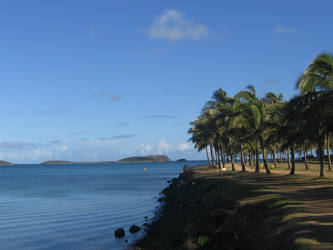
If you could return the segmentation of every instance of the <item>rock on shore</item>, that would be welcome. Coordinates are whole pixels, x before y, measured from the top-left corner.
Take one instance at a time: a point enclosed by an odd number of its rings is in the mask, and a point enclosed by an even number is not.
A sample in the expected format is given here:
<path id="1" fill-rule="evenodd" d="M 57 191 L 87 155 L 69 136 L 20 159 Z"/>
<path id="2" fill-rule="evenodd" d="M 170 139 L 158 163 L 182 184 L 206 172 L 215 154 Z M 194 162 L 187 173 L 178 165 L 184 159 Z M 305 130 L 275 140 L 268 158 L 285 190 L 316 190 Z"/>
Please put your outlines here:
<path id="1" fill-rule="evenodd" d="M 123 228 L 117 228 L 119 229 L 115 230 L 114 234 L 116 238 L 121 238 L 125 236 L 125 232 Z"/>

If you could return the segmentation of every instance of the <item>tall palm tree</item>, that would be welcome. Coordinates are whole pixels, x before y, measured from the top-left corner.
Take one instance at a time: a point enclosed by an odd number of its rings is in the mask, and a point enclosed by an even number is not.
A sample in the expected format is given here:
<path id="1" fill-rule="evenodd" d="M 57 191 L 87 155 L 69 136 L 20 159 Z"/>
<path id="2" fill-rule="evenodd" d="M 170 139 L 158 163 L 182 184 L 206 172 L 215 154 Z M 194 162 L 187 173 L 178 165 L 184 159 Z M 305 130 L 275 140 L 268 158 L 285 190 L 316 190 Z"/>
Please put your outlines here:
<path id="1" fill-rule="evenodd" d="M 277 163 L 276 154 L 277 146 L 281 140 L 279 136 L 278 135 L 278 129 L 280 128 L 283 114 L 281 108 L 284 104 L 283 99 L 283 95 L 281 94 L 277 95 L 271 92 L 268 92 L 263 99 L 266 105 L 267 113 L 268 116 L 266 124 L 270 131 L 269 132 L 269 136 L 267 140 L 268 143 L 271 144 L 273 159 L 274 167 L 277 167 Z"/>
<path id="2" fill-rule="evenodd" d="M 303 105 L 301 97 L 295 97 L 288 102 L 282 107 L 282 111 L 283 115 L 281 121 L 281 125 L 278 130 L 278 136 L 283 139 L 284 142 L 282 146 L 283 148 L 287 149 L 288 165 L 290 169 L 290 175 L 294 175 L 296 170 L 295 165 L 295 153 L 296 145 L 298 141 L 302 141 L 304 137 L 302 124 L 303 120 L 302 113 L 302 109 Z"/>
<path id="3" fill-rule="evenodd" d="M 307 113 L 309 127 L 315 130 L 315 134 L 317 135 L 317 142 L 320 161 L 320 176 L 324 176 L 323 155 L 323 150 L 325 142 L 325 137 L 329 139 L 329 134 L 332 129 L 328 126 L 327 116 L 323 116 L 323 114 L 330 114 L 322 109 L 329 109 L 330 108 L 328 104 L 330 102 L 331 94 L 329 93 L 333 91 L 333 58 L 331 54 L 326 53 L 322 53 L 314 59 L 303 74 L 299 78 L 296 84 L 296 88 L 300 90 L 300 94 L 304 96 L 307 101 L 308 106 Z M 327 148 L 330 149 L 329 140 L 326 139 Z M 330 168 L 330 162 L 328 162 L 329 166 Z M 316 115 L 317 119 L 314 119 Z"/>
<path id="4" fill-rule="evenodd" d="M 263 160 L 265 169 L 267 174 L 271 173 L 270 169 L 267 163 L 266 154 L 265 136 L 266 130 L 267 114 L 265 104 L 262 99 L 258 98 L 256 95 L 256 91 L 254 85 L 248 85 L 247 90 L 239 92 L 236 96 L 236 99 L 241 103 L 240 107 L 242 108 L 242 114 L 248 124 L 248 127 L 252 127 L 252 135 L 255 141 L 256 155 L 256 172 L 259 172 L 259 157 L 258 144 L 260 141 L 261 147 Z"/>

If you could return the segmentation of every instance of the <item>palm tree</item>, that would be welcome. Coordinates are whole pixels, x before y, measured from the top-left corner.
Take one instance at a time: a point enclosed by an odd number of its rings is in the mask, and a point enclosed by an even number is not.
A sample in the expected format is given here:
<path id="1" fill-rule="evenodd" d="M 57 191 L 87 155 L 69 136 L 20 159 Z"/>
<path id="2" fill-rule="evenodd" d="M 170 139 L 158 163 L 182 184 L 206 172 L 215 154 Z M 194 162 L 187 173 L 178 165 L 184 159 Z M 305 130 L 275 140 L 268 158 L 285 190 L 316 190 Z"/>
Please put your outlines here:
<path id="1" fill-rule="evenodd" d="M 256 91 L 254 85 L 248 85 L 247 90 L 239 92 L 236 96 L 236 99 L 242 104 L 239 106 L 242 110 L 242 115 L 245 119 L 248 125 L 247 127 L 251 128 L 253 137 L 255 141 L 256 161 L 256 168 L 255 172 L 259 172 L 259 160 L 258 141 L 261 145 L 262 155 L 265 169 L 267 174 L 271 174 L 270 169 L 267 163 L 266 156 L 266 144 L 265 146 L 266 129 L 267 117 L 266 106 L 263 100 L 258 98 L 256 95 Z"/>
<path id="2" fill-rule="evenodd" d="M 206 153 L 206 156 L 210 166 L 213 167 L 213 163 L 210 159 L 209 157 L 208 148 L 210 145 L 210 139 L 209 141 L 210 136 L 210 132 L 209 128 L 202 117 L 199 117 L 198 119 L 190 123 L 192 127 L 188 130 L 188 133 L 193 135 L 189 138 L 189 141 L 193 142 L 198 150 L 199 151 L 205 149 Z"/>
<path id="3" fill-rule="evenodd" d="M 282 147 L 287 149 L 288 164 L 288 168 L 290 168 L 290 175 L 295 175 L 295 150 L 297 141 L 303 140 L 302 119 L 303 119 L 302 114 L 302 97 L 295 97 L 288 102 L 281 108 L 283 116 L 281 120 L 281 125 L 278 130 L 278 137 L 283 138 L 284 143 L 283 143 Z M 291 160 L 291 165 L 290 163 Z"/>
<path id="4" fill-rule="evenodd" d="M 312 63 L 308 66 L 306 70 L 299 78 L 295 87 L 300 90 L 300 94 L 303 95 L 308 93 L 328 90 L 333 89 L 333 55 L 326 53 L 322 53 L 314 59 Z"/>
<path id="5" fill-rule="evenodd" d="M 278 130 L 281 125 L 282 117 L 283 113 L 281 108 L 284 104 L 283 99 L 283 95 L 281 94 L 277 95 L 271 92 L 268 92 L 263 99 L 264 103 L 265 101 L 268 116 L 269 116 L 267 120 L 267 126 L 269 129 L 269 136 L 267 140 L 268 143 L 271 144 L 273 159 L 274 167 L 277 167 L 276 152 L 277 146 L 281 140 L 277 135 L 278 135 Z"/>
<path id="6" fill-rule="evenodd" d="M 317 142 L 320 161 L 320 176 L 324 176 L 323 155 L 324 155 L 323 150 L 325 142 L 325 136 L 328 150 L 330 146 L 328 138 L 329 138 L 329 134 L 332 128 L 328 126 L 328 122 L 327 118 L 330 114 L 326 111 L 331 109 L 328 104 L 330 102 L 331 94 L 330 94 L 333 90 L 333 56 L 327 53 L 322 53 L 314 59 L 312 63 L 308 66 L 306 70 L 299 78 L 295 87 L 300 90 L 300 94 L 306 97 L 308 108 L 306 114 L 308 119 L 307 123 L 317 136 Z M 330 160 L 328 164 L 330 168 Z M 314 119 L 316 115 L 317 119 Z"/>

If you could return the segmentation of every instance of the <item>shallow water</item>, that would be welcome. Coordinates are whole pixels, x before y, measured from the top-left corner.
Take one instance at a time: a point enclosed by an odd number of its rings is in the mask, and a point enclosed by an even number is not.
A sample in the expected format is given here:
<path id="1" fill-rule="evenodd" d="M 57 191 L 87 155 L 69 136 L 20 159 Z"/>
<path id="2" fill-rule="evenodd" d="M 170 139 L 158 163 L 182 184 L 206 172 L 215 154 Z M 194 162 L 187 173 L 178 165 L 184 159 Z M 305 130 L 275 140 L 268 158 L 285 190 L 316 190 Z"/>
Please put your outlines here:
<path id="1" fill-rule="evenodd" d="M 142 236 L 142 231 L 136 234 L 127 233 L 129 228 L 133 223 L 141 226 L 145 222 L 153 217 L 155 208 L 158 204 L 157 198 L 162 189 L 167 186 L 167 180 L 176 177 L 182 170 L 184 162 L 166 162 L 162 163 L 131 163 L 109 164 L 59 165 L 26 165 L 0 166 L 0 249 L 124 249 L 136 239 Z M 114 238 L 114 230 L 119 227 L 123 227 L 126 231 L 126 236 L 121 239 Z M 202 162 L 191 161 L 186 163 L 192 166 L 204 163 Z M 143 168 L 148 168 L 145 173 Z"/>

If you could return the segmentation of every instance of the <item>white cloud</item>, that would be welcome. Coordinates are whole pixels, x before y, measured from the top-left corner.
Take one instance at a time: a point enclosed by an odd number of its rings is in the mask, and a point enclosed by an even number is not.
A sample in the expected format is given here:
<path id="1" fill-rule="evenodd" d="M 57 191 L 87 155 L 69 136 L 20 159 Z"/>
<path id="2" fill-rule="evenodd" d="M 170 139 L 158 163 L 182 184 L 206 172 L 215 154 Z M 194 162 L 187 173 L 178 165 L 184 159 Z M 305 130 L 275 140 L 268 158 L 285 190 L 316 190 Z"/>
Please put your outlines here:
<path id="1" fill-rule="evenodd" d="M 151 145 L 147 144 L 143 144 L 139 145 L 139 149 L 138 150 L 141 155 L 154 154 L 166 154 L 170 151 L 171 147 L 171 146 L 165 139 L 161 139 L 157 144 Z"/>
<path id="2" fill-rule="evenodd" d="M 157 151 L 159 154 L 168 153 L 170 149 L 170 144 L 167 143 L 165 139 L 162 139 L 158 142 Z"/>
<path id="3" fill-rule="evenodd" d="M 143 144 L 139 146 L 139 152 L 141 155 L 148 154 L 152 154 L 153 152 L 153 147 L 151 145 Z"/>
<path id="4" fill-rule="evenodd" d="M 46 157 L 47 158 L 53 156 L 53 152 L 50 151 L 46 149 L 37 149 L 32 152 L 33 153 L 28 154 L 30 158 L 34 160 L 41 159 Z"/>
<path id="5" fill-rule="evenodd" d="M 274 32 L 275 34 L 280 35 L 293 33 L 296 31 L 292 28 L 288 27 L 283 27 L 278 25 L 275 29 Z"/>
<path id="6" fill-rule="evenodd" d="M 148 32 L 148 35 L 153 39 L 165 39 L 173 41 L 182 40 L 199 40 L 206 37 L 209 33 L 208 27 L 204 25 L 195 23 L 193 20 L 185 18 L 186 14 L 179 11 L 172 9 L 164 10 L 163 14 L 159 16 L 155 19 Z"/>
<path id="7" fill-rule="evenodd" d="M 182 152 L 194 150 L 192 146 L 190 144 L 182 142 L 178 143 L 179 142 L 171 143 L 168 142 L 163 138 L 160 140 L 155 144 L 150 145 L 148 144 L 143 144 L 139 145 L 139 150 L 138 150 L 141 155 L 154 154 L 164 154 Z"/>
<path id="8" fill-rule="evenodd" d="M 182 151 L 186 151 L 192 149 L 192 147 L 187 143 L 179 143 L 178 148 L 178 150 L 184 152 Z"/>

